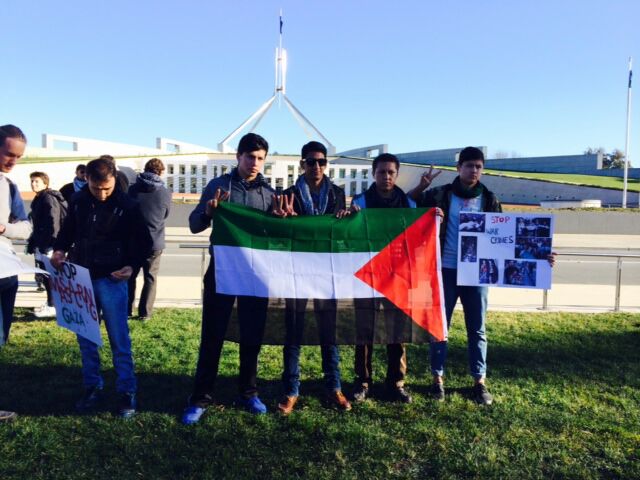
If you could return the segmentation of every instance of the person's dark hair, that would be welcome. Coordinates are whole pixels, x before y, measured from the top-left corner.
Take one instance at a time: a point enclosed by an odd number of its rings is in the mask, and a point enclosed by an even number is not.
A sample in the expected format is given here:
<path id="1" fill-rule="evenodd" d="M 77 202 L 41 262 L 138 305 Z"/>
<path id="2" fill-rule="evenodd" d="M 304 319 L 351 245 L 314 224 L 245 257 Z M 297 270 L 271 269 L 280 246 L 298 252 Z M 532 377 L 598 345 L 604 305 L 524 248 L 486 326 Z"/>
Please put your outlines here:
<path id="1" fill-rule="evenodd" d="M 268 153 L 269 147 L 268 142 L 261 136 L 257 134 L 253 133 L 248 133 L 241 138 L 237 148 L 237 152 L 240 156 L 244 153 L 252 152 L 258 150 L 265 150 L 266 153 Z"/>
<path id="2" fill-rule="evenodd" d="M 321 143 L 316 141 L 310 141 L 303 146 L 301 150 L 301 159 L 305 159 L 309 153 L 314 152 L 318 152 L 323 154 L 326 158 L 327 154 L 327 150 L 325 146 Z"/>
<path id="3" fill-rule="evenodd" d="M 0 146 L 4 145 L 6 138 L 15 138 L 21 140 L 27 144 L 27 140 L 25 135 L 20 128 L 10 124 L 6 125 L 0 126 Z"/>
<path id="4" fill-rule="evenodd" d="M 468 146 L 463 149 L 459 154 L 458 161 L 458 165 L 462 165 L 466 161 L 470 161 L 481 160 L 484 165 L 485 159 L 483 152 L 479 149 L 475 147 Z"/>
<path id="5" fill-rule="evenodd" d="M 116 178 L 116 169 L 114 161 L 101 157 L 89 162 L 86 167 L 86 174 L 87 178 L 95 182 L 103 182 L 108 180 L 109 176 Z"/>
<path id="6" fill-rule="evenodd" d="M 106 154 L 104 155 L 102 155 L 98 158 L 100 159 L 112 162 L 115 166 L 115 159 L 113 156 Z"/>
<path id="7" fill-rule="evenodd" d="M 375 174 L 378 164 L 384 162 L 393 162 L 395 165 L 398 172 L 400 166 L 398 158 L 394 155 L 389 153 L 384 153 L 379 155 L 373 160 L 372 167 L 372 172 Z"/>
<path id="8" fill-rule="evenodd" d="M 30 179 L 32 180 L 35 178 L 41 178 L 46 187 L 48 187 L 50 182 L 49 176 L 45 173 L 43 172 L 35 171 L 30 174 Z"/>
<path id="9" fill-rule="evenodd" d="M 75 170 L 76 173 L 78 173 L 78 171 L 83 170 L 81 171 L 86 171 L 86 165 L 84 164 L 78 164 Z"/>
<path id="10" fill-rule="evenodd" d="M 163 162 L 157 158 L 153 158 L 146 162 L 144 167 L 144 171 L 153 173 L 159 176 L 161 176 L 165 169 Z"/>

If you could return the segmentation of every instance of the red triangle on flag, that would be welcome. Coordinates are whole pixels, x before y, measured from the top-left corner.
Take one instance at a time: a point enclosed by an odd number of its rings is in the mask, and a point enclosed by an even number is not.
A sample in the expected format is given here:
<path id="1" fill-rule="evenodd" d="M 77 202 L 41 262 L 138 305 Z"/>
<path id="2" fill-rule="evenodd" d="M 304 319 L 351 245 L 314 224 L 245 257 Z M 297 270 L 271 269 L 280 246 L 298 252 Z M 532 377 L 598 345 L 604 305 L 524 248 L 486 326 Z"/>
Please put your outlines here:
<path id="1" fill-rule="evenodd" d="M 447 340 L 447 330 L 442 289 L 442 284 L 438 261 L 439 244 L 436 214 L 436 209 L 430 209 L 389 243 L 373 258 L 356 272 L 355 276 L 376 290 L 412 318 L 414 322 L 432 335 L 436 341 Z"/>

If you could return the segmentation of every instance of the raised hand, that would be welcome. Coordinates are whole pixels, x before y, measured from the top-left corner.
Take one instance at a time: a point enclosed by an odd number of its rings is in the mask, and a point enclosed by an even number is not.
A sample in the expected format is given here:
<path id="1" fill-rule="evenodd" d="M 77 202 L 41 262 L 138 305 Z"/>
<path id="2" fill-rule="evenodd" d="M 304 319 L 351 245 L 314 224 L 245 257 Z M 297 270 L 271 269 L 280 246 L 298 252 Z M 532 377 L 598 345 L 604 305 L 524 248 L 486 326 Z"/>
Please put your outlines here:
<path id="1" fill-rule="evenodd" d="M 426 170 L 421 176 L 420 181 L 418 187 L 423 191 L 430 186 L 433 180 L 443 171 L 437 169 L 434 173 L 434 165 L 432 164 L 427 172 Z"/>
<path id="2" fill-rule="evenodd" d="M 280 195 L 276 194 L 272 195 L 272 214 L 276 216 L 283 218 L 289 216 L 298 216 L 294 209 L 294 196 L 293 192 L 289 195 L 282 194 Z"/>
<path id="3" fill-rule="evenodd" d="M 217 208 L 220 202 L 228 200 L 229 196 L 229 192 L 223 191 L 219 188 L 218 188 L 215 193 L 213 198 L 207 202 L 206 207 L 206 213 L 209 217 L 213 216 L 213 212 L 215 208 Z"/>

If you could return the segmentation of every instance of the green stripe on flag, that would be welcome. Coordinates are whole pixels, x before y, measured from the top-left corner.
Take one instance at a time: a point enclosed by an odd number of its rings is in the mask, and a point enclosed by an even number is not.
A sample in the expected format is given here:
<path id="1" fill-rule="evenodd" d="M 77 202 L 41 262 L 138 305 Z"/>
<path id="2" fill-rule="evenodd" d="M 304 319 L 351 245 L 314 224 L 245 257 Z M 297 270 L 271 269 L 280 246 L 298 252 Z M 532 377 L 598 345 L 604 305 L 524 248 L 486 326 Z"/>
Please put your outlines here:
<path id="1" fill-rule="evenodd" d="M 331 215 L 278 218 L 268 213 L 240 205 L 224 202 L 215 210 L 213 222 L 212 243 L 216 245 L 234 246 L 264 250 L 328 253 L 367 252 L 379 252 L 396 237 L 425 213 L 428 209 L 421 208 L 385 209 L 364 209 L 343 219 L 338 219 Z"/>

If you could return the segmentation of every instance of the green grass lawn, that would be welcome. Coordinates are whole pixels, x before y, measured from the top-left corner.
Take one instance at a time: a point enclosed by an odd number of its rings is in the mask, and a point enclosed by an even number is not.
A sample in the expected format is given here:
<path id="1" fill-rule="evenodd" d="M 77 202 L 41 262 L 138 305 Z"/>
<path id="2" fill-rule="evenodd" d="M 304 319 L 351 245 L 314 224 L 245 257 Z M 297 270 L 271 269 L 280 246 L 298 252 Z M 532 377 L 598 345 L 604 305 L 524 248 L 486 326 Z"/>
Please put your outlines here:
<path id="1" fill-rule="evenodd" d="M 20 412 L 14 423 L 0 425 L 0 479 L 91 479 L 316 478 L 320 479 L 457 478 L 640 478 L 640 315 L 625 314 L 489 313 L 489 384 L 496 401 L 491 407 L 479 407 L 469 400 L 465 339 L 462 317 L 456 313 L 451 338 L 446 402 L 437 405 L 428 398 L 428 347 L 408 347 L 409 383 L 415 402 L 405 407 L 376 399 L 354 407 L 353 412 L 341 413 L 323 407 L 319 348 L 306 346 L 303 353 L 300 409 L 286 419 L 272 413 L 257 418 L 232 407 L 238 360 L 238 346 L 227 343 L 222 359 L 218 393 L 219 407 L 211 410 L 196 427 L 184 427 L 177 420 L 191 387 L 199 337 L 199 310 L 161 310 L 149 323 L 131 323 L 143 412 L 129 422 L 118 419 L 111 412 L 115 398 L 109 348 L 103 350 L 108 399 L 104 411 L 87 417 L 74 414 L 73 404 L 81 392 L 80 358 L 74 336 L 51 322 L 21 320 L 14 324 L 11 341 L 0 353 L 0 407 Z M 260 392 L 272 412 L 280 392 L 281 347 L 264 347 L 260 360 Z M 353 347 L 341 347 L 343 381 L 349 392 L 353 378 Z M 375 359 L 376 379 L 382 383 L 385 365 L 384 348 L 377 349 Z"/>

